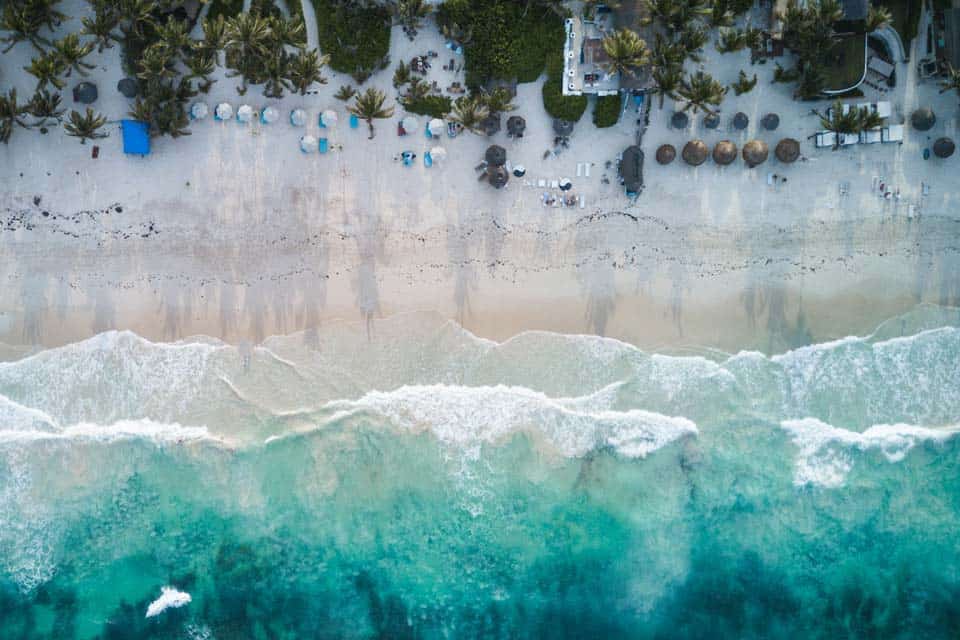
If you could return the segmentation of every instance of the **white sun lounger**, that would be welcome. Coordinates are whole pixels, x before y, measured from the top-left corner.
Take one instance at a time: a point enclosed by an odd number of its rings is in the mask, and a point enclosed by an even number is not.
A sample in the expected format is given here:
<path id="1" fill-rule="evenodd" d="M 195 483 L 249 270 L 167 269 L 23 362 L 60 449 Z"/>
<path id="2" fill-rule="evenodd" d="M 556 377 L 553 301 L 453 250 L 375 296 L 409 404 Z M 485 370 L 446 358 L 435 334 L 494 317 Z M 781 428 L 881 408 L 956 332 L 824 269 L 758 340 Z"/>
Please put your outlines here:
<path id="1" fill-rule="evenodd" d="M 585 171 L 585 177 L 590 177 L 590 163 L 584 163 Z"/>
<path id="2" fill-rule="evenodd" d="M 582 173 L 582 163 L 577 163 L 576 175 L 577 177 L 581 177 Z"/>
<path id="3" fill-rule="evenodd" d="M 586 208 L 585 207 L 585 200 L 583 195 L 582 194 L 579 198 L 579 207 L 582 209 Z"/>
<path id="4" fill-rule="evenodd" d="M 551 188 L 555 189 L 559 188 L 559 181 L 556 179 L 555 179 L 551 181 Z"/>
<path id="5" fill-rule="evenodd" d="M 539 179 L 537 183 L 538 187 L 542 188 L 546 187 L 547 183 L 545 179 Z"/>

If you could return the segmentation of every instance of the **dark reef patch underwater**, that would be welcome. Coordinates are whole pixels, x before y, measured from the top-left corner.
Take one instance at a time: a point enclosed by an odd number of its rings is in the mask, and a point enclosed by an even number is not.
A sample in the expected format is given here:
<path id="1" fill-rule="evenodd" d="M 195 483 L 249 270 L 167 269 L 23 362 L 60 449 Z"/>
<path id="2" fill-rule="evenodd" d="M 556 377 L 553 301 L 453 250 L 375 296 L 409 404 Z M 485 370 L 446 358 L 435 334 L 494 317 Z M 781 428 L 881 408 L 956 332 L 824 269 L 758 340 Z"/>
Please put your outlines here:
<path id="1" fill-rule="evenodd" d="M 362 327 L 337 326 L 321 333 L 272 338 L 249 354 L 210 339 L 156 345 L 129 333 L 112 333 L 0 365 L 0 639 L 588 638 L 959 638 L 960 630 L 960 336 L 956 309 L 921 308 L 864 338 L 849 338 L 769 357 L 755 352 L 709 358 L 651 355 L 613 340 L 529 332 L 502 344 L 477 339 L 455 325 L 415 315 L 383 321 L 370 341 Z M 181 601 L 160 599 L 163 586 L 176 589 Z"/>

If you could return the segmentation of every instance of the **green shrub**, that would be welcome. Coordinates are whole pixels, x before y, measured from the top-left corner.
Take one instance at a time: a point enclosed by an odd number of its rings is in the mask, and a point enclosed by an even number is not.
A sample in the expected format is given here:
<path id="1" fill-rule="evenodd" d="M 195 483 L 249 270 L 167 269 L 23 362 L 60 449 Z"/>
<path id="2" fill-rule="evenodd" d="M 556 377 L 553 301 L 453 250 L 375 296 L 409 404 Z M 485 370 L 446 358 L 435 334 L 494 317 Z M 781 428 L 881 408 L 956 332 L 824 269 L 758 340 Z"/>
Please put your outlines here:
<path id="1" fill-rule="evenodd" d="M 330 56 L 329 66 L 334 70 L 352 75 L 357 82 L 362 83 L 373 73 L 388 64 L 391 19 L 389 11 L 380 5 L 363 6 L 326 0 L 312 0 L 316 14 L 319 44 L 322 52 Z"/>
<path id="2" fill-rule="evenodd" d="M 452 102 L 450 98 L 445 96 L 430 95 L 425 97 L 410 101 L 403 101 L 404 109 L 409 112 L 421 115 L 426 115 L 435 118 L 442 118 L 452 110 Z"/>
<path id="3" fill-rule="evenodd" d="M 613 126 L 618 122 L 620 116 L 622 103 L 620 95 L 608 95 L 606 96 L 598 96 L 594 105 L 593 114 L 593 122 L 596 127 L 601 128 L 605 128 Z"/>
<path id="4" fill-rule="evenodd" d="M 551 75 L 543 85 L 542 92 L 544 107 L 550 116 L 564 120 L 576 122 L 582 117 L 587 105 L 587 96 L 562 96 L 562 74 L 560 75 Z"/>
<path id="5" fill-rule="evenodd" d="M 243 0 L 213 0 L 209 10 L 207 16 L 212 20 L 221 15 L 226 19 L 237 15 L 242 11 L 244 3 Z"/>

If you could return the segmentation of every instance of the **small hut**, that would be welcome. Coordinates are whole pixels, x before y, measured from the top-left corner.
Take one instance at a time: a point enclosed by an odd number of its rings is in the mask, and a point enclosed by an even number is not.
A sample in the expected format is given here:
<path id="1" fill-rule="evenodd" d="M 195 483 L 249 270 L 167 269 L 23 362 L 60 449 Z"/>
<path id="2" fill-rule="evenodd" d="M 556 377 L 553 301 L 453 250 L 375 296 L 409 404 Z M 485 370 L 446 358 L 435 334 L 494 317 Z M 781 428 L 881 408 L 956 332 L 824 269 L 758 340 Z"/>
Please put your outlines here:
<path id="1" fill-rule="evenodd" d="M 747 115 L 742 112 L 737 112 L 733 118 L 732 123 L 733 127 L 737 130 L 745 130 L 749 124 L 749 119 Z"/>
<path id="2" fill-rule="evenodd" d="M 775 156 L 780 162 L 787 163 L 793 163 L 800 157 L 800 143 L 796 140 L 792 138 L 784 138 L 778 142 L 775 148 Z"/>
<path id="3" fill-rule="evenodd" d="M 485 160 L 489 166 L 495 167 L 504 165 L 506 161 L 506 150 L 502 147 L 498 145 L 491 145 L 486 151 L 485 156 Z"/>
<path id="4" fill-rule="evenodd" d="M 84 104 L 91 104 L 97 100 L 98 96 L 98 88 L 92 83 L 84 80 L 74 87 L 72 93 L 74 102 L 78 102 Z"/>
<path id="5" fill-rule="evenodd" d="M 526 126 L 525 119 L 517 115 L 513 115 L 507 121 L 507 131 L 509 136 L 514 137 L 522 137 Z"/>
<path id="6" fill-rule="evenodd" d="M 557 136 L 567 137 L 572 134 L 574 127 L 574 123 L 569 121 L 558 119 L 553 119 L 553 129 Z"/>
<path id="7" fill-rule="evenodd" d="M 643 163 L 643 153 L 639 146 L 632 145 L 623 152 L 619 168 L 619 173 L 623 181 L 626 192 L 628 196 L 637 194 L 643 185 L 642 167 Z"/>
<path id="8" fill-rule="evenodd" d="M 698 166 L 704 163 L 709 155 L 709 147 L 701 140 L 698 139 L 687 142 L 682 151 L 681 156 L 686 163 L 691 166 Z"/>
<path id="9" fill-rule="evenodd" d="M 940 158 L 947 158 L 953 155 L 955 151 L 955 143 L 950 137 L 941 137 L 934 142 L 933 149 L 933 153 Z"/>
<path id="10" fill-rule="evenodd" d="M 689 122 L 689 117 L 685 112 L 677 111 L 672 114 L 670 122 L 672 127 L 676 129 L 684 129 L 688 126 Z"/>
<path id="11" fill-rule="evenodd" d="M 139 84 L 135 78 L 126 77 L 120 80 L 117 85 L 118 91 L 125 97 L 131 99 L 136 97 L 139 91 Z"/>
<path id="12" fill-rule="evenodd" d="M 750 168 L 756 167 L 767 160 L 769 151 L 768 146 L 765 142 L 758 140 L 751 140 L 744 145 L 742 153 L 743 159 Z"/>
<path id="13" fill-rule="evenodd" d="M 489 184 L 495 188 L 499 189 L 505 186 L 509 180 L 509 172 L 502 166 L 497 166 L 488 168 L 486 173 Z"/>
<path id="14" fill-rule="evenodd" d="M 480 122 L 480 126 L 486 136 L 492 136 L 501 130 L 501 118 L 499 114 L 490 114 Z"/>
<path id="15" fill-rule="evenodd" d="M 763 128 L 769 131 L 772 131 L 777 129 L 780 123 L 780 119 L 778 115 L 774 113 L 767 113 L 761 120 L 761 124 Z"/>
<path id="16" fill-rule="evenodd" d="M 923 107 L 914 111 L 911 116 L 911 123 L 914 128 L 919 131 L 927 131 L 931 129 L 936 122 L 936 117 L 932 109 L 928 107 Z"/>
<path id="17" fill-rule="evenodd" d="M 724 166 L 732 164 L 736 159 L 738 150 L 736 144 L 729 140 L 724 140 L 717 143 L 714 147 L 712 154 L 713 159 L 716 164 Z"/>
<path id="18" fill-rule="evenodd" d="M 656 150 L 656 159 L 659 164 L 664 165 L 672 163 L 676 157 L 676 151 L 675 147 L 669 144 L 663 144 Z"/>
<path id="19" fill-rule="evenodd" d="M 714 113 L 709 113 L 704 116 L 703 123 L 704 127 L 712 130 L 717 129 L 720 123 L 720 118 L 718 114 Z"/>

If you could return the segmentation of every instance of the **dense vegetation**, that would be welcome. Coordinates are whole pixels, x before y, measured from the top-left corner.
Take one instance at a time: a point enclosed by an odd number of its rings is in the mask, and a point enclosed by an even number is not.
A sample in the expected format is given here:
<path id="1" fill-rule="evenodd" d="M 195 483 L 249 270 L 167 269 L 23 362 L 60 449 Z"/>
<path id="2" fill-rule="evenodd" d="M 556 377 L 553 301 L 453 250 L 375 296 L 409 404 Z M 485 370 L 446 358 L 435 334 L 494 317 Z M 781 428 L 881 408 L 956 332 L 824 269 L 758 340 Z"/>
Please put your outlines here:
<path id="1" fill-rule="evenodd" d="M 312 0 L 316 15 L 320 48 L 329 58 L 329 66 L 336 71 L 350 74 L 357 82 L 362 83 L 376 71 L 389 65 L 389 51 L 391 14 L 385 7 L 332 0 Z"/>
<path id="2" fill-rule="evenodd" d="M 402 101 L 405 110 L 411 113 L 430 116 L 434 118 L 442 118 L 452 110 L 452 99 L 446 96 L 436 95 L 429 95 L 427 96 Z"/>
<path id="3" fill-rule="evenodd" d="M 239 14 L 243 8 L 244 0 L 212 0 L 210 8 L 206 16 L 211 19 L 215 19 L 220 16 L 227 18 L 233 17 Z"/>
<path id="4" fill-rule="evenodd" d="M 448 0 L 438 10 L 437 21 L 447 38 L 463 44 L 467 86 L 474 90 L 493 79 L 503 79 L 530 82 L 537 80 L 543 72 L 548 58 L 562 49 L 564 37 L 563 20 L 555 4 L 535 1 L 520 3 L 507 0 Z"/>
<path id="5" fill-rule="evenodd" d="M 562 96 L 563 74 L 563 63 L 562 54 L 558 51 L 550 60 L 548 64 L 548 77 L 542 88 L 542 94 L 544 107 L 548 114 L 555 118 L 572 122 L 577 122 L 582 117 L 587 105 L 587 96 Z"/>
<path id="6" fill-rule="evenodd" d="M 620 95 L 609 95 L 607 96 L 598 96 L 594 105 L 593 114 L 593 122 L 596 127 L 601 128 L 605 128 L 613 126 L 618 122 L 621 110 L 622 100 Z"/>

